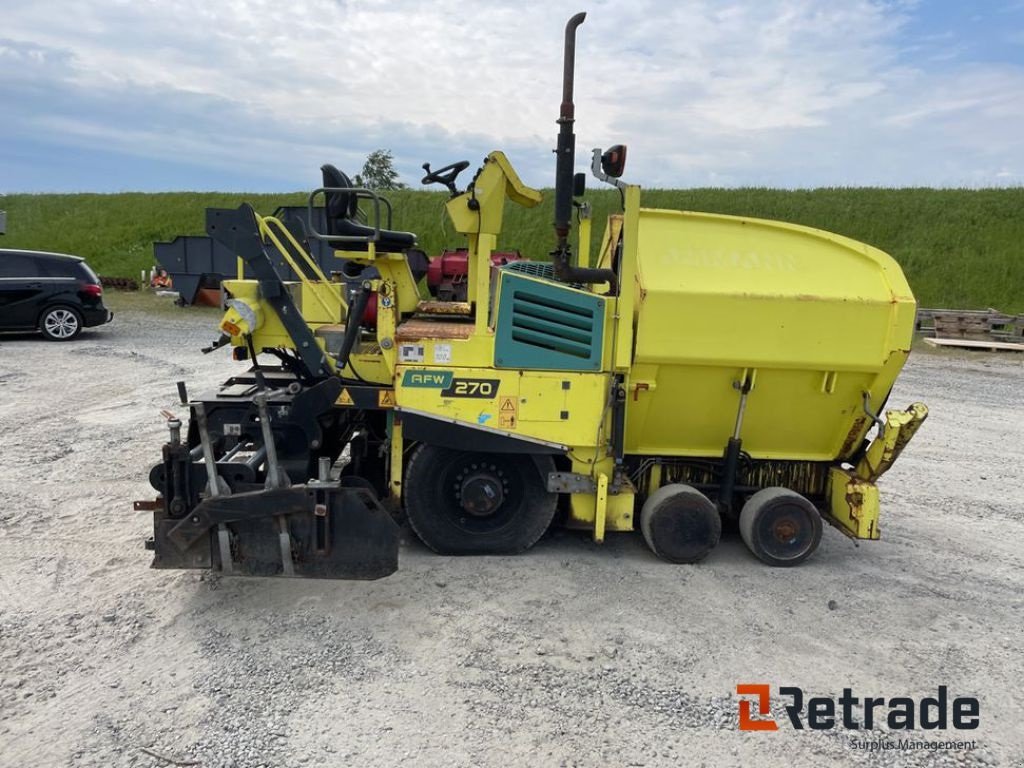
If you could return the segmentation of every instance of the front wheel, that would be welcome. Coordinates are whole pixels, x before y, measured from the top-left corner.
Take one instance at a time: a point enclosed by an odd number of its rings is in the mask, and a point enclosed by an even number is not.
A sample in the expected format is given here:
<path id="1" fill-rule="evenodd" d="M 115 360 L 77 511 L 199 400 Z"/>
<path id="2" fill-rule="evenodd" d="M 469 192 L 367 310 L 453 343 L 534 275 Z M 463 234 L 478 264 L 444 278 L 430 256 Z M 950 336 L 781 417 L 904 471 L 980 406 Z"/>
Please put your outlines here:
<path id="1" fill-rule="evenodd" d="M 413 530 L 426 546 L 442 555 L 508 554 L 521 552 L 531 547 L 544 534 L 554 517 L 557 495 L 546 490 L 547 475 L 555 469 L 552 457 L 465 451 L 424 444 L 417 449 L 408 464 L 403 491 L 407 516 Z"/>
<path id="2" fill-rule="evenodd" d="M 82 317 L 77 311 L 69 307 L 59 306 L 50 308 L 44 311 L 40 318 L 39 325 L 40 330 L 47 339 L 54 341 L 68 341 L 78 336 L 83 326 Z"/>

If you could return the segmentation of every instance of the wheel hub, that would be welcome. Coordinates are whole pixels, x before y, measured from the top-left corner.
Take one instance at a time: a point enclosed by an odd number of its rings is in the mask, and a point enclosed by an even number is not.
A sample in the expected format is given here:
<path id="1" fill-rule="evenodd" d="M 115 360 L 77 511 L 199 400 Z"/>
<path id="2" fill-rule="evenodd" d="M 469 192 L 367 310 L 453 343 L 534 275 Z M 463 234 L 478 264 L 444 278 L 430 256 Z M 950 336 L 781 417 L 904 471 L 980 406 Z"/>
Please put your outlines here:
<path id="1" fill-rule="evenodd" d="M 772 530 L 775 539 L 779 542 L 785 544 L 793 542 L 797 537 L 801 528 L 792 518 L 783 518 L 775 522 Z"/>
<path id="2" fill-rule="evenodd" d="M 46 317 L 45 322 L 48 331 L 54 336 L 61 338 L 65 338 L 71 336 L 77 330 L 78 324 L 77 318 L 70 312 L 63 310 L 57 310 L 52 312 Z"/>
<path id="3" fill-rule="evenodd" d="M 487 472 L 478 472 L 470 474 L 461 481 L 458 495 L 462 509 L 472 515 L 480 517 L 493 514 L 500 507 L 504 500 L 504 493 L 501 479 Z"/>

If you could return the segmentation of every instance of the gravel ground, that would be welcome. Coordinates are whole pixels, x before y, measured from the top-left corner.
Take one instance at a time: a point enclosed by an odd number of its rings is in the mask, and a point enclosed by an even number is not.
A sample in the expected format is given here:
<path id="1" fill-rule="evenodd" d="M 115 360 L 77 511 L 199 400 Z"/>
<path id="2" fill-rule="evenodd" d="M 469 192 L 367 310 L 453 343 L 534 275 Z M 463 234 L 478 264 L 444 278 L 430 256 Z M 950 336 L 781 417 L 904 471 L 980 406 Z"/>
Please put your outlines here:
<path id="1" fill-rule="evenodd" d="M 148 514 L 131 512 L 131 500 L 153 496 L 145 479 L 166 435 L 158 411 L 174 405 L 174 380 L 187 378 L 194 391 L 220 382 L 232 368 L 224 353 L 202 356 L 197 350 L 213 339 L 213 314 L 197 310 L 143 313 L 134 299 L 112 324 L 63 346 L 28 337 L 0 337 L 0 766 L 200 766 L 707 765 L 1022 765 L 1024 708 L 1017 690 L 1024 676 L 1021 467 L 1024 456 L 1021 356 L 916 354 L 890 402 L 926 401 L 933 415 L 883 484 L 884 541 L 857 546 L 830 528 L 816 557 L 796 570 L 771 570 L 754 561 L 734 532 L 698 567 L 671 566 L 655 560 L 637 535 L 614 535 L 601 547 L 579 534 L 555 531 L 524 557 L 456 558 L 434 556 L 413 540 L 404 541 L 398 574 L 372 583 L 217 579 L 194 572 L 154 572 L 141 545 L 149 529 Z M 869 753 L 852 748 L 846 731 L 743 733 L 736 729 L 735 685 L 741 681 L 801 686 L 809 694 L 837 695 L 847 686 L 862 696 L 930 695 L 943 683 L 955 695 L 977 695 L 982 706 L 976 749 Z M 958 732 L 917 732 L 916 738 L 961 738 Z"/>

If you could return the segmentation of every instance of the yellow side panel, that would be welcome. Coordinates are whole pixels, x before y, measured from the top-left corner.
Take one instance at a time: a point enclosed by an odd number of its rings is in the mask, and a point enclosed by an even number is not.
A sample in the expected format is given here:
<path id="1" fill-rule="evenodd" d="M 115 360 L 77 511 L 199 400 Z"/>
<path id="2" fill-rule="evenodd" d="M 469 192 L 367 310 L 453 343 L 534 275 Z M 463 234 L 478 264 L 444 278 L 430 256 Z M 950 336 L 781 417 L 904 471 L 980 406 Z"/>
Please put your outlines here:
<path id="1" fill-rule="evenodd" d="M 913 331 L 916 304 L 898 265 L 882 251 L 833 234 L 789 224 L 719 215 L 640 209 L 638 256 L 640 296 L 634 315 L 636 326 L 634 363 L 630 372 L 626 445 L 627 454 L 719 456 L 734 428 L 740 396 L 733 386 L 745 370 L 756 370 L 756 384 L 749 396 L 742 430 L 743 448 L 754 457 L 827 461 L 852 454 L 871 424 L 862 407 L 865 391 L 876 411 L 885 400 L 907 356 Z"/>
<path id="2" fill-rule="evenodd" d="M 608 383 L 607 375 L 560 372 L 525 372 L 484 368 L 451 368 L 399 365 L 396 380 L 396 396 L 399 409 L 428 415 L 478 428 L 565 446 L 593 446 L 597 444 L 599 423 L 603 417 Z"/>
<path id="3" fill-rule="evenodd" d="M 756 384 L 748 398 L 741 432 L 744 450 L 756 458 L 825 461 L 847 456 L 857 449 L 872 423 L 863 410 L 863 391 L 871 391 L 873 404 L 881 404 L 908 353 L 899 351 L 878 372 L 757 368 Z M 627 453 L 643 455 L 719 456 L 733 431 L 740 398 L 732 383 L 740 378 L 742 366 L 636 365 L 627 386 Z"/>

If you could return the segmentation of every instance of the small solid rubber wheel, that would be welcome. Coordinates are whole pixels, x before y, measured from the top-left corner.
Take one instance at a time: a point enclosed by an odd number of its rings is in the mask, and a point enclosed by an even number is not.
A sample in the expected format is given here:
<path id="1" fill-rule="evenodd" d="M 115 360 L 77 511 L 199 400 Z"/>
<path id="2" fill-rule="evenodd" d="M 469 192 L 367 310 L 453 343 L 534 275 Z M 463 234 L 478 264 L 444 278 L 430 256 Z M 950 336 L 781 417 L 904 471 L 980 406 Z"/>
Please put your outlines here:
<path id="1" fill-rule="evenodd" d="M 417 449 L 407 467 L 403 492 L 406 513 L 411 527 L 424 544 L 436 552 L 447 555 L 508 554 L 521 552 L 532 547 L 548 528 L 555 514 L 557 494 L 546 491 L 547 474 L 554 471 L 554 463 L 550 456 L 476 452 L 451 449 L 424 444 Z"/>
<path id="2" fill-rule="evenodd" d="M 659 557 L 672 563 L 694 563 L 704 558 L 718 544 L 721 534 L 721 519 L 715 505 L 701 492 L 690 486 L 679 484 L 669 484 L 658 489 L 647 498 L 640 512 L 641 531 L 650 548 Z"/>
<path id="3" fill-rule="evenodd" d="M 744 542 L 756 557 L 767 564 L 778 567 L 787 567 L 797 565 L 807 559 L 819 545 L 822 534 L 822 522 L 820 514 L 810 501 L 796 492 L 783 488 L 766 488 L 752 495 L 742 508 L 739 519 L 739 529 Z"/>
<path id="4" fill-rule="evenodd" d="M 59 306 L 47 309 L 41 316 L 39 322 L 39 329 L 47 339 L 55 341 L 68 341 L 78 336 L 82 329 L 82 318 L 77 311 L 69 307 Z"/>

